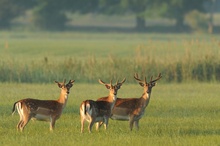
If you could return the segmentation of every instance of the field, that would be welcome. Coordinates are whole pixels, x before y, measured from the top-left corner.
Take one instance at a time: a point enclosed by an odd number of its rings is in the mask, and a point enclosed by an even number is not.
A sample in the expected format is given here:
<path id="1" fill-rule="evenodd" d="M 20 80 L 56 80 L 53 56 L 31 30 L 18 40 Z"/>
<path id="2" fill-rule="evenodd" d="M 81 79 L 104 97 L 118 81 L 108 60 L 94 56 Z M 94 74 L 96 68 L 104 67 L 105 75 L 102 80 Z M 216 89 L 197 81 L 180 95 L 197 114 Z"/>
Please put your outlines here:
<path id="1" fill-rule="evenodd" d="M 79 104 L 85 99 L 94 99 L 108 94 L 108 92 L 103 85 L 95 84 L 76 84 L 72 87 L 68 102 L 63 114 L 56 124 L 56 129 L 52 132 L 49 131 L 49 123 L 36 121 L 30 121 L 23 133 L 17 132 L 16 127 L 19 117 L 17 113 L 13 116 L 11 116 L 12 104 L 19 99 L 28 97 L 44 99 L 57 99 L 59 92 L 59 90 L 56 84 L 5 84 L 1 83 L 0 102 L 1 103 L 0 110 L 1 120 L 0 133 L 1 145 L 86 145 L 169 145 L 220 145 L 219 135 L 220 135 L 219 121 L 220 112 L 219 107 L 220 102 L 219 97 L 219 84 L 202 83 L 184 84 L 160 84 L 158 80 L 158 85 L 153 88 L 151 100 L 144 117 L 140 121 L 140 130 L 129 131 L 128 122 L 110 120 L 108 130 L 104 131 L 103 126 L 98 132 L 93 129 L 93 133 L 89 134 L 87 130 L 82 134 L 80 132 L 80 127 Z M 118 92 L 118 97 L 140 97 L 142 93 L 142 88 L 137 84 L 126 84 L 126 82 Z"/>
<path id="2" fill-rule="evenodd" d="M 78 82 L 91 83 L 97 82 L 97 78 L 101 77 L 105 80 L 111 78 L 115 79 L 124 77 L 124 74 L 131 73 L 127 75 L 128 81 L 134 83 L 133 77 L 133 73 L 137 72 L 148 77 L 157 75 L 160 71 L 163 75 L 164 82 L 185 82 L 193 80 L 211 82 L 220 81 L 220 49 L 219 36 L 215 35 L 211 36 L 207 35 L 167 34 L 166 35 L 160 34 L 124 33 L 109 33 L 105 34 L 99 33 L 71 33 L 67 32 L 59 33 L 42 32 L 30 33 L 26 32 L 20 33 L 1 32 L 0 37 L 0 46 L 3 46 L 0 50 L 0 81 L 5 82 L 46 83 L 51 83 L 55 79 L 71 78 L 74 77 Z"/>
<path id="3" fill-rule="evenodd" d="M 187 62 L 194 62 L 190 65 L 202 64 L 208 62 L 214 66 L 219 64 L 219 36 L 192 35 L 182 34 L 183 35 L 171 34 L 166 35 L 156 34 L 127 34 L 109 33 L 105 34 L 93 33 L 89 34 L 85 33 L 48 33 L 44 32 L 38 33 L 31 33 L 25 32 L 21 33 L 1 32 L 0 37 L 0 59 L 1 72 L 0 95 L 0 145 L 117 145 L 220 145 L 220 130 L 219 125 L 220 121 L 219 98 L 220 93 L 218 76 L 214 73 L 210 80 L 207 72 L 205 75 L 206 79 L 202 81 L 192 76 L 187 77 L 186 67 L 181 67 L 181 73 L 184 73 L 180 82 L 174 75 L 175 80 L 169 80 L 168 75 L 170 70 L 164 70 L 163 66 L 170 65 Z M 121 80 L 125 76 L 127 80 L 118 92 L 118 97 L 141 97 L 143 90 L 133 78 L 134 71 L 140 73 L 141 77 L 147 76 L 148 81 L 151 75 L 156 76 L 161 70 L 163 77 L 153 89 L 150 103 L 147 108 L 144 116 L 140 121 L 140 130 L 129 131 L 128 122 L 116 121 L 110 120 L 107 132 L 102 127 L 99 132 L 94 130 L 90 135 L 87 130 L 81 135 L 80 130 L 79 104 L 86 99 L 97 99 L 108 94 L 108 90 L 97 82 L 99 77 L 107 82 L 112 78 Z M 71 89 L 68 102 L 63 114 L 56 124 L 56 129 L 52 132 L 49 131 L 49 123 L 36 121 L 30 121 L 24 132 L 21 133 L 16 131 L 16 127 L 19 117 L 17 113 L 11 117 L 11 112 L 13 103 L 21 98 L 56 99 L 59 95 L 59 89 L 56 84 L 52 84 L 54 80 L 62 81 L 64 78 L 68 79 L 77 79 L 74 85 Z M 176 67 L 174 73 L 178 74 Z M 202 70 L 207 68 L 202 66 Z M 130 67 L 136 65 L 138 67 Z"/>

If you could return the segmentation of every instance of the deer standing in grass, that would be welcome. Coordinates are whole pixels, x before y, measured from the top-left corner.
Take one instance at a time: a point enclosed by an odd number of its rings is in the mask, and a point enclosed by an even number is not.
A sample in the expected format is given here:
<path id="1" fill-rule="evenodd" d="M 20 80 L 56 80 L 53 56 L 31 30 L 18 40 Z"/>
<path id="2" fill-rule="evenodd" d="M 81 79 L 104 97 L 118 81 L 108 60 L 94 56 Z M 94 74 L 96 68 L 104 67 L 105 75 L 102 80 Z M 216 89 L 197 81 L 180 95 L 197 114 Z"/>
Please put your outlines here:
<path id="1" fill-rule="evenodd" d="M 50 129 L 51 131 L 54 129 L 56 120 L 59 119 L 66 104 L 68 99 L 68 95 L 71 87 L 73 86 L 74 80 L 70 80 L 66 85 L 65 83 L 65 79 L 63 83 L 62 83 L 55 81 L 56 84 L 57 82 L 58 87 L 61 88 L 60 96 L 58 100 L 43 100 L 33 99 L 29 98 L 20 100 L 14 103 L 12 114 L 14 114 L 15 110 L 15 106 L 20 116 L 20 120 L 18 124 L 17 125 L 17 129 L 21 131 L 23 131 L 25 126 L 28 124 L 29 120 L 33 118 L 34 119 L 42 121 L 49 121 L 50 123 Z"/>
<path id="2" fill-rule="evenodd" d="M 134 129 L 133 128 L 134 123 L 137 129 L 139 129 L 139 121 L 142 117 L 144 114 L 146 108 L 149 103 L 152 89 L 155 85 L 157 80 L 158 80 L 162 77 L 160 73 L 157 78 L 154 80 L 152 80 L 152 76 L 149 83 L 147 83 L 146 78 L 145 76 L 145 80 L 143 80 L 139 79 L 137 74 L 135 74 L 134 77 L 144 89 L 144 92 L 140 98 L 117 98 L 115 105 L 112 111 L 111 119 L 116 120 L 129 121 L 130 126 L 130 130 Z M 101 98 L 97 100 L 99 101 L 103 101 L 107 99 L 105 98 Z M 99 122 L 97 127 L 98 127 L 103 123 Z"/>
<path id="3" fill-rule="evenodd" d="M 105 129 L 107 129 L 109 117 L 111 116 L 111 112 L 113 108 L 117 98 L 117 92 L 125 81 L 126 79 L 124 78 L 119 84 L 118 80 L 115 85 L 112 85 L 112 81 L 110 81 L 110 84 L 107 84 L 101 80 L 99 80 L 99 83 L 105 85 L 106 87 L 109 91 L 109 95 L 107 96 L 105 101 L 100 101 L 86 100 L 81 103 L 80 108 L 81 126 L 81 133 L 83 132 L 84 128 L 84 124 L 85 120 L 89 122 L 88 129 L 91 134 L 92 127 L 94 123 L 99 122 L 103 122 L 104 124 Z"/>

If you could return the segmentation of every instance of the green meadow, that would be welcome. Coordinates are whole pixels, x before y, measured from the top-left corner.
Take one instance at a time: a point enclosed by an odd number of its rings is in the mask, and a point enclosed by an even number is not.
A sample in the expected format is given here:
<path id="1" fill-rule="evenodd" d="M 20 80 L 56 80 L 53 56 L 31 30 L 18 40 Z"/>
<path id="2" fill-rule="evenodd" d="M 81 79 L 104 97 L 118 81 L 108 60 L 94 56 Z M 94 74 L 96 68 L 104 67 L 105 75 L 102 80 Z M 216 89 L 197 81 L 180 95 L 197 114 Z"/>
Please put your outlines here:
<path id="1" fill-rule="evenodd" d="M 80 82 L 89 83 L 97 82 L 97 78 L 102 78 L 105 80 L 121 78 L 126 74 L 129 81 L 134 83 L 133 76 L 134 72 L 138 72 L 143 76 L 151 77 L 153 75 L 157 75 L 160 71 L 163 75 L 164 82 L 184 82 L 197 81 L 214 82 L 220 80 L 219 41 L 219 36 L 188 34 L 159 34 L 125 33 L 109 33 L 105 34 L 99 33 L 84 33 L 74 32 L 76 33 L 64 32 L 60 33 L 56 32 L 52 33 L 50 32 L 22 33 L 2 32 L 0 35 L 0 69 L 0 81 L 4 82 L 45 83 L 50 83 L 55 79 L 71 78 L 73 77 Z"/>
<path id="2" fill-rule="evenodd" d="M 219 98 L 220 62 L 219 58 L 220 52 L 219 36 L 215 35 L 185 34 L 155 34 L 133 33 L 103 33 L 57 32 L 38 32 L 34 33 L 26 32 L 0 32 L 0 39 L 0 145 L 54 145 L 145 145 L 220 145 L 220 130 L 219 126 L 220 120 L 220 102 Z M 97 82 L 99 78 L 108 83 L 112 78 L 114 83 L 117 79 L 122 80 L 125 76 L 127 80 L 118 92 L 118 97 L 140 97 L 144 89 L 132 78 L 136 71 L 142 79 L 146 75 L 148 82 L 151 76 L 155 77 L 161 72 L 163 77 L 158 81 L 156 86 L 152 89 L 151 99 L 143 117 L 140 121 L 140 128 L 138 132 L 136 129 L 130 132 L 128 121 L 118 121 L 110 120 L 108 129 L 105 131 L 102 126 L 98 132 L 93 126 L 93 132 L 89 134 L 87 128 L 81 135 L 80 127 L 79 104 L 86 99 L 95 99 L 108 95 L 108 90 L 102 85 Z M 50 99 L 58 99 L 60 90 L 54 82 L 54 80 L 62 81 L 64 78 L 68 79 L 75 79 L 76 81 L 70 91 L 69 99 L 61 117 L 56 123 L 56 129 L 52 132 L 49 131 L 49 123 L 37 121 L 30 121 L 22 133 L 16 130 L 16 126 L 19 120 L 19 116 L 17 112 L 12 116 L 11 113 L 14 102 L 23 98 Z"/>
<path id="3" fill-rule="evenodd" d="M 67 105 L 61 117 L 56 123 L 56 129 L 52 132 L 49 131 L 49 123 L 38 121 L 30 121 L 22 133 L 16 130 L 16 126 L 19 120 L 18 114 L 16 112 L 12 117 L 11 112 L 13 103 L 19 99 L 28 97 L 40 99 L 57 99 L 59 94 L 59 89 L 56 84 L 31 84 L 1 83 L 0 86 L 1 90 L 0 95 L 0 116 L 1 114 L 0 123 L 0 133 L 1 145 L 219 145 L 220 141 L 219 137 L 220 133 L 219 125 L 220 121 L 219 116 L 220 116 L 219 107 L 220 102 L 219 97 L 220 93 L 219 88 L 219 84 L 202 83 L 182 84 L 178 84 L 174 83 L 170 84 L 163 84 L 158 81 L 152 92 L 151 99 L 144 116 L 140 121 L 140 128 L 138 132 L 136 129 L 130 132 L 128 121 L 116 121 L 110 120 L 108 129 L 106 131 L 101 127 L 100 131 L 96 131 L 94 126 L 92 133 L 89 135 L 87 127 L 82 135 L 80 132 L 80 125 L 79 106 L 82 101 L 86 99 L 97 99 L 108 94 L 108 90 L 102 85 L 98 83 L 94 84 L 84 84 L 76 82 L 71 89 Z M 140 97 L 142 93 L 142 88 L 137 84 L 131 84 L 125 83 L 118 92 L 118 97 Z"/>

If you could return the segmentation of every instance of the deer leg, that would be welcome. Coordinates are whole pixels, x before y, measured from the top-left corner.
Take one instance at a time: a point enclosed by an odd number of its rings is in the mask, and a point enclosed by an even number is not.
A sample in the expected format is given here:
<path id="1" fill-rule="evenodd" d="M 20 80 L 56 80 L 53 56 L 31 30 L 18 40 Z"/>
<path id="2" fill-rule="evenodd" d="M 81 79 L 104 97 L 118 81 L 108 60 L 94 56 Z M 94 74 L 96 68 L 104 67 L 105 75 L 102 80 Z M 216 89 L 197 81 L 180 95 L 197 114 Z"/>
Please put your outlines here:
<path id="1" fill-rule="evenodd" d="M 135 126 L 138 131 L 139 129 L 139 120 L 135 121 L 134 122 Z"/>
<path id="2" fill-rule="evenodd" d="M 23 122 L 23 118 L 21 114 L 20 117 L 20 119 L 17 125 L 17 130 L 20 130 L 20 128 Z"/>
<path id="3" fill-rule="evenodd" d="M 82 116 L 81 119 L 81 133 L 83 133 L 84 129 L 84 122 L 85 120 Z"/>
<path id="4" fill-rule="evenodd" d="M 90 123 L 89 121 L 89 126 L 88 127 L 89 133 L 91 133 L 92 127 L 94 123 L 93 119 Z"/>
<path id="5" fill-rule="evenodd" d="M 96 125 L 96 130 L 100 130 L 99 129 L 103 124 L 105 122 L 101 121 L 99 122 L 97 122 Z"/>
<path id="6" fill-rule="evenodd" d="M 96 125 L 96 130 L 98 131 L 101 125 L 100 123 L 102 122 L 97 122 Z"/>
<path id="7" fill-rule="evenodd" d="M 24 123 L 23 120 L 20 120 L 18 124 L 17 125 L 17 130 L 21 130 L 21 127 L 23 124 Z"/>
<path id="8" fill-rule="evenodd" d="M 105 131 L 107 129 L 108 123 L 108 117 L 104 117 L 104 125 Z"/>
<path id="9" fill-rule="evenodd" d="M 55 118 L 51 118 L 50 127 L 50 131 L 53 131 L 55 127 L 55 122 L 56 122 Z"/>
<path id="10" fill-rule="evenodd" d="M 29 115 L 25 117 L 23 117 L 23 119 L 20 123 L 19 121 L 19 125 L 20 131 L 23 131 L 25 127 L 28 123 L 31 118 L 31 116 Z"/>
<path id="11" fill-rule="evenodd" d="M 129 122 L 130 126 L 130 130 L 132 131 L 134 122 L 134 116 L 130 116 Z"/>

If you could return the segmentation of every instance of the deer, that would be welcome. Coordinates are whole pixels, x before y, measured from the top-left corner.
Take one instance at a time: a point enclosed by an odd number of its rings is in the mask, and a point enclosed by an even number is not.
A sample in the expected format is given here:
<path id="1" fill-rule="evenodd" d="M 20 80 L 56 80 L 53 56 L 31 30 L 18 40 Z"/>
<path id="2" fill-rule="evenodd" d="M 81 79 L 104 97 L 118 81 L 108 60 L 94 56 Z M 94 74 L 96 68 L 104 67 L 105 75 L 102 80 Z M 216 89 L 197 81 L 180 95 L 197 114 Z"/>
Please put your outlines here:
<path id="1" fill-rule="evenodd" d="M 126 78 L 125 78 L 120 82 L 117 81 L 115 85 L 112 85 L 112 79 L 109 84 L 105 83 L 105 82 L 99 79 L 99 83 L 105 85 L 105 86 L 109 91 L 109 95 L 105 97 L 106 99 L 105 101 L 101 101 L 87 100 L 83 101 L 80 106 L 80 110 L 81 126 L 81 133 L 83 133 L 84 129 L 84 122 L 86 121 L 89 123 L 88 128 L 89 133 L 91 133 L 92 128 L 95 122 L 103 122 L 105 130 L 107 129 L 109 118 L 111 116 L 111 112 L 113 108 L 117 98 L 117 92 L 125 81 L 126 81 Z M 97 131 L 97 128 L 96 129 Z"/>
<path id="2" fill-rule="evenodd" d="M 66 80 L 63 81 L 65 82 L 60 82 L 56 81 L 55 82 L 61 90 L 59 98 L 56 100 L 43 100 L 28 98 L 19 100 L 14 103 L 12 111 L 12 115 L 15 113 L 16 109 L 20 117 L 20 119 L 17 125 L 17 130 L 23 131 L 25 127 L 31 119 L 50 122 L 50 131 L 53 131 L 55 127 L 55 123 L 57 119 L 59 119 L 62 113 L 62 112 L 66 105 L 68 99 L 68 95 L 70 91 L 70 89 L 75 81 L 76 80 L 70 80 L 66 85 L 65 83 Z"/>
<path id="3" fill-rule="evenodd" d="M 147 82 L 146 78 L 146 76 L 144 80 L 142 80 L 138 78 L 138 74 L 137 73 L 134 75 L 134 79 L 138 81 L 141 87 L 142 86 L 144 89 L 144 91 L 141 97 L 139 98 L 117 98 L 115 105 L 112 111 L 112 114 L 110 118 L 114 120 L 129 121 L 130 129 L 131 132 L 133 128 L 134 123 L 137 129 L 138 131 L 139 129 L 139 120 L 143 117 L 145 110 L 149 103 L 152 89 L 156 84 L 156 80 L 157 81 L 162 77 L 160 73 L 156 79 L 152 80 L 153 76 L 151 77 L 150 82 Z M 105 98 L 100 98 L 96 101 L 104 101 L 107 99 Z M 102 122 L 97 123 L 97 125 L 98 129 L 102 124 Z"/>

